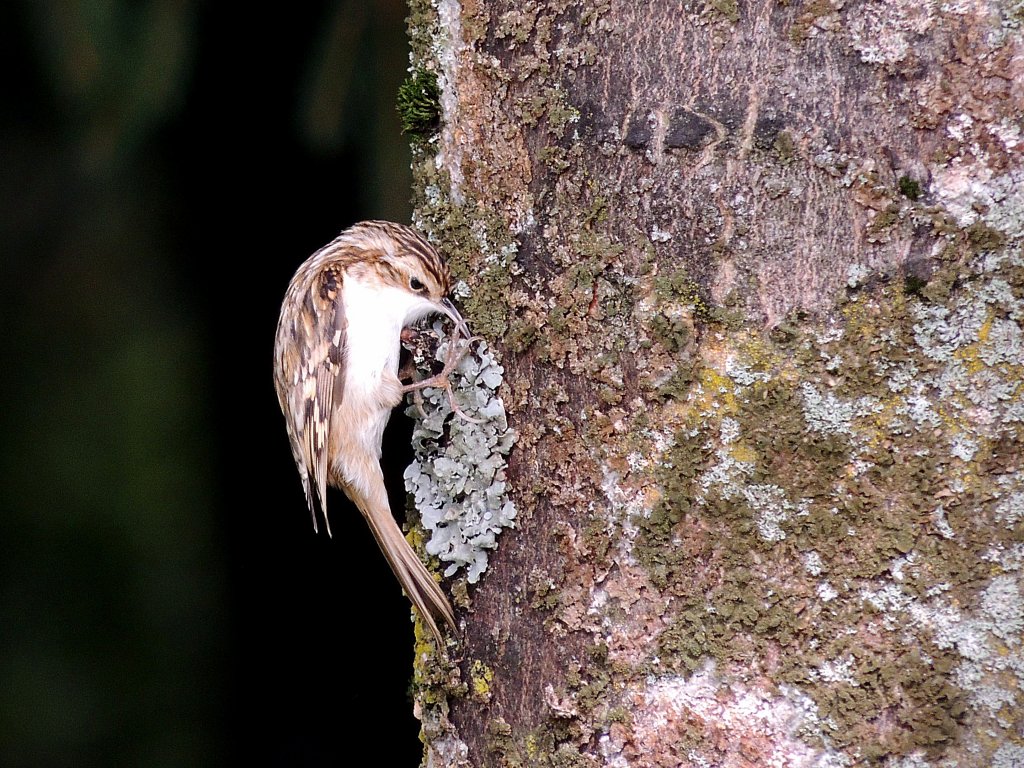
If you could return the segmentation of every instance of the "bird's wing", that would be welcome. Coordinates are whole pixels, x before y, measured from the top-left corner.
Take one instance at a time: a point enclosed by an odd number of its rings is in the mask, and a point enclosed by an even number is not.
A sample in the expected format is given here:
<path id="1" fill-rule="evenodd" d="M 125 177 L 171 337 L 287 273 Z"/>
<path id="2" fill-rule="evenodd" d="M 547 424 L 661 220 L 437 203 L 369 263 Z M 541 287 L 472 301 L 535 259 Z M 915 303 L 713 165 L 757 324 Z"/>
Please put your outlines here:
<path id="1" fill-rule="evenodd" d="M 299 310 L 288 318 L 281 316 L 276 343 L 279 377 L 275 382 L 294 455 L 316 530 L 318 517 L 323 517 L 329 535 L 330 527 L 326 512 L 326 494 L 331 414 L 340 401 L 344 390 L 346 335 L 346 323 L 342 292 L 343 274 L 339 267 L 329 265 L 298 286 L 301 293 L 291 305 Z"/>

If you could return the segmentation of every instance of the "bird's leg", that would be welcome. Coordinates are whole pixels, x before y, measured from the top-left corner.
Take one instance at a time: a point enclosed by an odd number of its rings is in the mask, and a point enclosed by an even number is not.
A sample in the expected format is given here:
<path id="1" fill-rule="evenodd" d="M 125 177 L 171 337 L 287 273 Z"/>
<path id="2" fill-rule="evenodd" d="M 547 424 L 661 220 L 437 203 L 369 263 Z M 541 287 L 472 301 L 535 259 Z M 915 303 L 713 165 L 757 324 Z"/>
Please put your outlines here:
<path id="1" fill-rule="evenodd" d="M 412 404 L 416 409 L 421 419 L 426 419 L 427 414 L 423 406 L 424 400 L 421 389 L 415 389 L 410 392 Z"/>
<path id="2" fill-rule="evenodd" d="M 449 376 L 469 351 L 473 338 L 461 347 L 457 344 L 460 338 L 457 326 L 449 340 L 449 344 L 442 371 L 427 378 L 405 385 L 402 391 L 409 392 L 430 387 L 442 389 L 450 388 Z"/>
<path id="3" fill-rule="evenodd" d="M 418 355 L 427 355 L 421 340 L 421 333 L 413 327 L 402 328 L 400 339 L 403 347 L 401 363 L 398 372 L 398 377 L 402 385 L 402 394 L 410 392 L 412 404 L 416 409 L 421 418 L 426 418 L 427 414 L 423 406 L 424 400 L 421 388 L 407 389 L 406 381 L 415 381 L 417 372 L 416 361 Z"/>
<path id="4" fill-rule="evenodd" d="M 467 338 L 464 344 L 459 345 L 460 332 L 464 329 L 456 324 L 452 335 L 449 339 L 449 344 L 442 371 L 425 379 L 404 385 L 402 389 L 403 393 L 413 393 L 414 403 L 422 413 L 422 396 L 421 391 L 426 388 L 443 389 L 447 394 L 452 411 L 465 420 L 474 423 L 482 423 L 482 420 L 469 417 L 457 404 L 450 379 L 450 375 L 469 352 L 474 342 L 482 340 L 482 337 L 476 336 Z"/>

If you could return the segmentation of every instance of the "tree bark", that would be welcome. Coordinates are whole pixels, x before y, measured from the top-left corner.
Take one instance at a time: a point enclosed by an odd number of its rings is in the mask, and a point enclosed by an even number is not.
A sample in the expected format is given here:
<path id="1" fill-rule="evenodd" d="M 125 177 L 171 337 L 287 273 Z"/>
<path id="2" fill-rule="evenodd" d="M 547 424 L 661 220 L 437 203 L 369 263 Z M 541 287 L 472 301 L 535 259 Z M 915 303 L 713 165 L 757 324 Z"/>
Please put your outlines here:
<path id="1" fill-rule="evenodd" d="M 416 701 L 430 766 L 1024 766 L 1023 548 L 1024 314 L 1024 51 L 1020 3 L 967 0 L 946 3 L 738 0 L 573 3 L 566 0 L 412 0 L 413 65 L 439 76 L 440 130 L 415 144 L 416 222 L 434 237 L 468 287 L 462 303 L 473 330 L 488 339 L 505 369 L 500 391 L 517 439 L 503 476 L 518 511 L 516 530 L 502 534 L 478 583 L 454 580 L 466 633 L 448 660 L 418 656 Z"/>

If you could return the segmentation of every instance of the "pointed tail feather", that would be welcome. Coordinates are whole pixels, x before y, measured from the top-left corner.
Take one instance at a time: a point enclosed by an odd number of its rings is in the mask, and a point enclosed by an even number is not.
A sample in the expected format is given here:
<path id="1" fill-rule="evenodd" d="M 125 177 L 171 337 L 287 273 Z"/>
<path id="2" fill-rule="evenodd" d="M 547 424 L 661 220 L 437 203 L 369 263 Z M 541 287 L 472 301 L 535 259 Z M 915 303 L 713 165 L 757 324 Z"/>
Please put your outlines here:
<path id="1" fill-rule="evenodd" d="M 407 595 L 419 611 L 430 628 L 440 649 L 445 646 L 435 618 L 441 617 L 452 629 L 456 628 L 455 616 L 449 602 L 437 583 L 409 545 L 386 505 L 382 509 L 371 503 L 358 505 L 367 521 L 376 540 Z"/>

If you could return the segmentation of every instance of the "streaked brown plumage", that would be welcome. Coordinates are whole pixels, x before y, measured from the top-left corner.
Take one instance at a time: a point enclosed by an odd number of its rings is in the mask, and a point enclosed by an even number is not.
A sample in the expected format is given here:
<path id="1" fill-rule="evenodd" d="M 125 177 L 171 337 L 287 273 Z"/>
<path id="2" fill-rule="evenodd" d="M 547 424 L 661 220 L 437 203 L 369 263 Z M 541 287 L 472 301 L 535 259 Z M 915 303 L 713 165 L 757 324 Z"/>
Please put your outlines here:
<path id="1" fill-rule="evenodd" d="M 404 386 L 397 376 L 402 329 L 430 314 L 445 313 L 456 323 L 457 331 L 469 335 L 464 321 L 445 296 L 450 290 L 450 274 L 439 253 L 412 229 L 389 222 L 371 221 L 354 225 L 302 263 L 292 279 L 284 299 L 276 334 L 274 378 L 292 449 L 316 531 L 321 517 L 330 535 L 326 506 L 326 485 L 339 488 L 358 506 L 399 581 L 443 648 L 436 616 L 455 628 L 454 614 L 446 597 L 407 542 L 391 514 L 380 465 L 382 435 L 392 409 L 401 402 L 404 392 L 424 386 L 424 382 Z"/>

